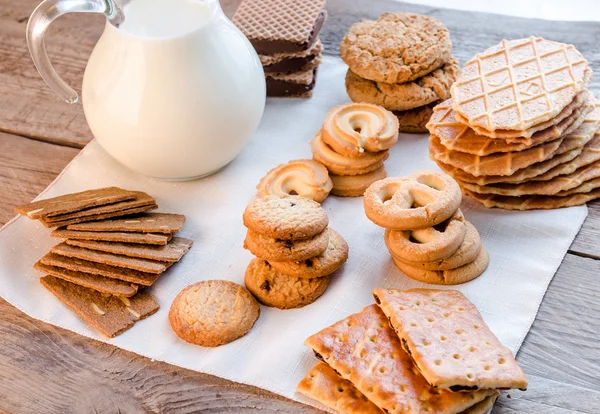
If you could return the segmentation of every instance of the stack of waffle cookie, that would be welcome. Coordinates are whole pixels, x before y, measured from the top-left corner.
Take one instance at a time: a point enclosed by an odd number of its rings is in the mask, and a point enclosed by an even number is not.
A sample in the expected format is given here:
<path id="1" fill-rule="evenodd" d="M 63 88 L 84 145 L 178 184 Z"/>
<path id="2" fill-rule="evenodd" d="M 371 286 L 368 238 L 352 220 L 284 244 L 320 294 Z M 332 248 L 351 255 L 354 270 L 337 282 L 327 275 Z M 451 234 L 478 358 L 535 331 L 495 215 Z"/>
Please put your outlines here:
<path id="1" fill-rule="evenodd" d="M 326 13 L 323 9 L 326 0 L 243 0 L 232 20 L 250 41 L 259 55 L 265 73 L 267 92 L 267 96 L 283 96 L 310 97 L 316 83 L 317 69 L 321 61 L 323 46 L 318 36 L 326 17 Z"/>
<path id="2" fill-rule="evenodd" d="M 407 276 L 425 283 L 451 285 L 464 283 L 474 279 L 483 273 L 489 264 L 489 257 L 476 228 L 465 219 L 459 207 L 463 198 L 458 184 L 446 174 L 430 171 L 420 171 L 405 177 L 389 178 L 374 183 L 365 193 L 364 203 L 367 216 L 375 223 L 385 228 L 385 243 L 397 267 Z"/>
<path id="3" fill-rule="evenodd" d="M 262 305 L 285 309 L 304 307 L 313 302 L 323 294 L 329 285 L 331 279 L 330 275 L 346 262 L 348 255 L 348 247 L 342 236 L 332 229 L 328 228 L 328 218 L 326 213 L 318 203 L 310 199 L 298 196 L 281 197 L 270 195 L 253 200 L 246 208 L 243 217 L 244 224 L 248 229 L 243 246 L 256 256 L 250 263 L 245 273 L 245 285 Z"/>
<path id="4" fill-rule="evenodd" d="M 385 13 L 375 21 L 363 21 L 352 26 L 340 44 L 340 55 L 349 67 L 346 78 L 346 89 L 351 99 L 356 102 L 364 102 L 380 105 L 394 113 L 398 117 L 400 131 L 418 133 L 427 131 L 425 127 L 432 113 L 432 108 L 439 102 L 448 98 L 451 86 L 461 72 L 458 62 L 451 54 L 452 48 L 449 31 L 440 21 L 432 17 L 408 13 Z"/>
<path id="5" fill-rule="evenodd" d="M 341 413 L 408 413 L 489 414 L 499 394 L 498 389 L 527 389 L 528 380 L 509 349 L 503 346 L 486 324 L 478 310 L 462 293 L 452 290 L 413 289 L 405 291 L 394 289 L 374 289 L 373 294 L 375 303 L 309 337 L 305 343 L 320 361 L 299 383 L 297 391 Z"/>
<path id="6" fill-rule="evenodd" d="M 75 193 L 38 201 L 17 207 L 16 211 L 33 219 L 38 219 L 48 227 L 62 226 L 53 231 L 51 235 L 65 240 L 55 246 L 33 266 L 47 275 L 40 279 L 42 284 L 69 308 L 104 335 L 114 337 L 132 326 L 137 321 L 157 311 L 160 306 L 155 298 L 144 289 L 153 285 L 170 266 L 179 261 L 192 245 L 192 240 L 174 236 L 183 226 L 186 216 L 175 214 L 142 212 L 132 215 L 132 208 L 128 206 L 128 197 L 135 197 L 131 200 L 151 200 L 143 211 L 157 207 L 154 199 L 147 194 L 112 187 Z M 139 211 L 143 207 L 135 207 Z"/>
<path id="7" fill-rule="evenodd" d="M 322 127 L 311 141 L 310 145 L 314 160 L 319 162 L 325 166 L 329 172 L 329 176 L 333 184 L 331 194 L 344 197 L 357 197 L 362 196 L 367 187 L 374 182 L 387 176 L 383 162 L 389 157 L 388 150 L 398 141 L 398 123 L 396 117 L 389 111 L 378 105 L 359 103 L 350 103 L 333 108 L 327 115 Z"/>
<path id="8" fill-rule="evenodd" d="M 502 42 L 477 55 L 466 64 L 460 77 L 451 90 L 452 98 L 436 107 L 428 126 L 430 133 L 430 157 L 445 171 L 454 177 L 467 194 L 487 207 L 497 207 L 514 210 L 547 209 L 579 205 L 600 196 L 600 137 L 597 133 L 600 123 L 600 102 L 586 89 L 592 78 L 592 70 L 581 54 L 572 46 L 535 37 Z"/>

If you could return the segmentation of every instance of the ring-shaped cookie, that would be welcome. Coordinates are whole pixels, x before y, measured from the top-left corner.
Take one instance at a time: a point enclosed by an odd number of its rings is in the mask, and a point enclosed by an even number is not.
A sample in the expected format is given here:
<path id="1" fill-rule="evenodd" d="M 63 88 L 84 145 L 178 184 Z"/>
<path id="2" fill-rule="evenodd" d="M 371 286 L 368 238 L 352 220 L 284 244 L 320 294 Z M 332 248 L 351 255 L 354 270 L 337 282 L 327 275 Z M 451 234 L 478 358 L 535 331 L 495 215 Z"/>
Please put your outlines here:
<path id="1" fill-rule="evenodd" d="M 398 141 L 399 129 L 398 120 L 393 113 L 377 105 L 362 103 L 349 103 L 334 108 L 327 114 L 321 131 L 323 140 L 338 153 L 350 157 L 356 157 L 365 151 L 376 152 L 391 148 Z"/>
<path id="2" fill-rule="evenodd" d="M 297 195 L 312 199 L 317 202 L 322 202 L 329 194 L 333 186 L 326 167 L 317 161 L 306 159 L 301 160 L 295 160 L 278 166 L 272 169 L 262 178 L 257 186 L 257 196 L 275 195 L 281 197 L 289 195 Z"/>
<path id="3" fill-rule="evenodd" d="M 391 254 L 406 262 L 429 262 L 447 258 L 457 251 L 463 242 L 466 234 L 466 227 L 464 221 L 464 217 L 461 211 L 457 210 L 453 216 L 436 226 L 427 228 L 412 230 L 394 230 L 386 229 L 384 239 L 387 247 Z"/>
<path id="4" fill-rule="evenodd" d="M 397 230 L 410 230 L 435 226 L 452 216 L 460 206 L 462 195 L 460 188 L 456 181 L 444 173 L 432 171 L 419 171 L 404 177 L 393 177 L 375 182 L 364 193 L 364 206 L 367 217 L 376 224 L 382 227 Z"/>

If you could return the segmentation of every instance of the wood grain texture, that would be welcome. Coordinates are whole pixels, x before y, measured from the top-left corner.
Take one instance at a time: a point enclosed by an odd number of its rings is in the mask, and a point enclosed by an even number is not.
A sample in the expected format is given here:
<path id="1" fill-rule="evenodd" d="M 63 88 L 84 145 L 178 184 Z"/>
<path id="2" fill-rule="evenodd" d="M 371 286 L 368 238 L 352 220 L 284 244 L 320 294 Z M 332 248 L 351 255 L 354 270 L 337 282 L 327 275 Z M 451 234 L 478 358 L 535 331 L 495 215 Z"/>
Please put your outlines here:
<path id="1" fill-rule="evenodd" d="M 600 259 L 600 200 L 595 200 L 595 201 L 588 203 L 588 216 L 576 238 L 570 248 L 571 253 L 591 258 Z"/>

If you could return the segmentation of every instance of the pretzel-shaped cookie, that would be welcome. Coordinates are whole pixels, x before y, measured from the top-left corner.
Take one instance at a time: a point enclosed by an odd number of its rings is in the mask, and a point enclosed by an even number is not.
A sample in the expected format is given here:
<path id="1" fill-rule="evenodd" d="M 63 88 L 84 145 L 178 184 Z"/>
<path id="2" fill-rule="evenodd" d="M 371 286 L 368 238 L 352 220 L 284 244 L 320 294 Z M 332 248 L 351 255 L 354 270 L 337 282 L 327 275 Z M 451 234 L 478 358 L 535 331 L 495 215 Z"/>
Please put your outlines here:
<path id="1" fill-rule="evenodd" d="M 391 254 L 400 258 L 404 261 L 413 262 L 430 262 L 447 258 L 457 251 L 463 242 L 466 232 L 466 228 L 463 215 L 459 208 L 454 215 L 447 220 L 443 222 L 438 226 L 413 230 L 394 230 L 386 229 L 384 239 L 387 247 Z M 439 226 L 443 227 L 438 229 Z"/>
<path id="2" fill-rule="evenodd" d="M 323 140 L 338 153 L 351 157 L 356 157 L 365 151 L 376 152 L 391 148 L 398 141 L 399 127 L 398 120 L 394 114 L 380 106 L 363 103 L 349 103 L 334 108 L 327 114 L 321 131 Z"/>
<path id="3" fill-rule="evenodd" d="M 257 186 L 257 196 L 275 195 L 281 197 L 288 195 L 297 195 L 312 199 L 317 202 L 321 202 L 327 197 L 333 186 L 327 170 L 321 163 L 312 160 L 304 159 L 291 161 L 286 164 L 279 165 L 271 170 L 262 178 Z"/>
<path id="4" fill-rule="evenodd" d="M 419 171 L 404 177 L 389 178 L 375 182 L 366 191 L 364 195 L 364 206 L 367 217 L 376 224 L 382 227 L 397 230 L 408 230 L 431 227 L 444 221 L 453 215 L 460 206 L 462 194 L 459 186 L 451 177 L 441 172 L 429 171 Z"/>

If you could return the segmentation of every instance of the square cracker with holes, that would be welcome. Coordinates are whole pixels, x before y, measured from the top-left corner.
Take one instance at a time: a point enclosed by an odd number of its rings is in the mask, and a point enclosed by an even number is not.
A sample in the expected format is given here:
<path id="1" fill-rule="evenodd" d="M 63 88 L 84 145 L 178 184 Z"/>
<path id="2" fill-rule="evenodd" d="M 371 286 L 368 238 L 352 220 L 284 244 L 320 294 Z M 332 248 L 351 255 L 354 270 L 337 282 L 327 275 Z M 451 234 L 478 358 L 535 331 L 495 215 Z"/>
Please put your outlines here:
<path id="1" fill-rule="evenodd" d="M 529 382 L 509 349 L 502 345 L 486 324 L 476 307 L 459 291 L 451 290 L 412 289 L 404 291 L 395 289 L 375 289 L 373 293 L 375 300 L 387 317 L 399 337 L 403 347 L 412 358 L 426 380 L 435 387 L 457 391 L 483 389 L 507 389 L 516 388 L 525 390 Z"/>
<path id="2" fill-rule="evenodd" d="M 305 341 L 305 345 L 312 349 L 317 357 L 329 365 L 343 378 L 353 383 L 356 388 L 381 409 L 391 413 L 404 413 L 454 414 L 464 411 L 494 394 L 496 390 L 483 390 L 457 393 L 446 390 L 432 388 L 418 371 L 409 355 L 403 350 L 398 337 L 389 325 L 387 318 L 377 305 L 371 305 L 356 313 L 311 336 Z"/>

